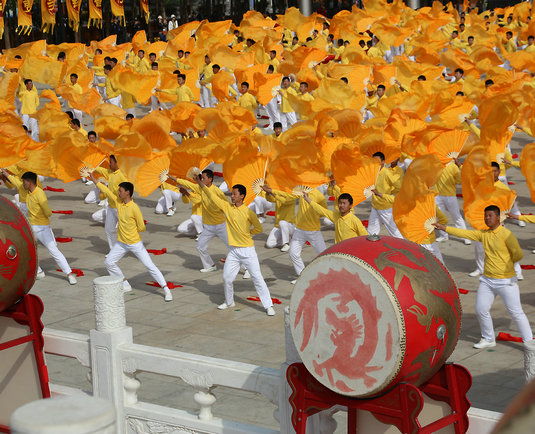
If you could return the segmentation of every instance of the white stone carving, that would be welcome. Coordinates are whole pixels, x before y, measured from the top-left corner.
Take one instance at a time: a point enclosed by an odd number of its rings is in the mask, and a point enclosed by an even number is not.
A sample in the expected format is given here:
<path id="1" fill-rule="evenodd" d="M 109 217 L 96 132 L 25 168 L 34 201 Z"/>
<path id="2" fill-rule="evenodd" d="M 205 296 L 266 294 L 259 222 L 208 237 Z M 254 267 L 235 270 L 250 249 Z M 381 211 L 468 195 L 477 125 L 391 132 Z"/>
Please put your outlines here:
<path id="1" fill-rule="evenodd" d="M 211 409 L 213 405 L 216 401 L 216 397 L 212 394 L 210 390 L 205 391 L 199 391 L 195 393 L 194 398 L 195 402 L 199 404 L 200 410 L 198 416 L 200 420 L 208 421 L 213 419 L 213 417 Z"/>
<path id="2" fill-rule="evenodd" d="M 104 276 L 94 279 L 94 298 L 95 314 L 96 330 L 102 332 L 109 332 L 126 327 L 126 322 L 124 298 L 122 288 L 122 279 L 115 276 Z"/>
<path id="3" fill-rule="evenodd" d="M 166 423 L 150 420 L 146 420 L 129 416 L 127 417 L 128 431 L 137 434 L 203 434 L 204 432 L 193 430 L 184 426 L 167 424 Z"/>
<path id="4" fill-rule="evenodd" d="M 195 370 L 184 367 L 178 374 L 183 381 L 192 386 L 197 388 L 210 389 L 213 385 L 213 375 L 210 370 L 205 373 Z"/>

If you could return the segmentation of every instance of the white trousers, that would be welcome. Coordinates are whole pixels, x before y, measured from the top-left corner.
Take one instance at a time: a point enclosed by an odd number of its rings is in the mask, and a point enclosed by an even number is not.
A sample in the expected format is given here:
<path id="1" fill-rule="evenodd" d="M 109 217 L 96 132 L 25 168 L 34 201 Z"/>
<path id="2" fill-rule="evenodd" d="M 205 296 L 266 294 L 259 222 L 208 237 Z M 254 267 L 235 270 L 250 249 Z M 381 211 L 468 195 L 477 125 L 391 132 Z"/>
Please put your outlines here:
<path id="1" fill-rule="evenodd" d="M 430 252 L 438 259 L 444 264 L 444 261 L 437 242 L 434 242 L 430 244 L 421 244 L 421 246 Z"/>
<path id="2" fill-rule="evenodd" d="M 27 204 L 24 202 L 20 202 L 19 199 L 19 194 L 17 194 L 13 197 L 15 198 L 13 202 L 15 203 L 15 204 L 23 214 L 24 214 L 27 219 L 28 217 L 28 211 Z"/>
<path id="3" fill-rule="evenodd" d="M 292 237 L 289 250 L 289 255 L 297 275 L 299 276 L 305 267 L 301 255 L 302 248 L 307 241 L 312 245 L 317 254 L 321 253 L 326 247 L 323 237 L 320 231 L 307 231 L 297 228 L 296 228 Z"/>
<path id="4" fill-rule="evenodd" d="M 83 112 L 80 110 L 79 110 L 69 107 L 68 110 L 72 112 L 74 118 L 79 120 L 82 128 L 83 126 Z"/>
<path id="5" fill-rule="evenodd" d="M 495 341 L 495 336 L 492 319 L 489 312 L 496 296 L 499 295 L 502 299 L 509 314 L 514 321 L 519 332 L 524 342 L 531 340 L 533 337 L 530 324 L 521 306 L 519 289 L 516 277 L 504 279 L 499 279 L 481 276 L 479 286 L 476 297 L 476 313 L 481 330 L 481 334 L 484 339 L 488 341 Z"/>
<path id="6" fill-rule="evenodd" d="M 279 220 L 279 227 L 274 227 L 271 231 L 266 241 L 265 247 L 270 248 L 281 247 L 286 244 L 289 244 L 291 238 L 295 230 L 295 225 L 283 220 Z"/>
<path id="7" fill-rule="evenodd" d="M 33 118 L 26 114 L 23 114 L 21 117 L 23 124 L 28 130 L 33 141 L 39 141 L 39 125 L 37 119 Z"/>
<path id="8" fill-rule="evenodd" d="M 118 266 L 117 263 L 126 253 L 131 252 L 138 258 L 147 269 L 153 278 L 162 288 L 167 286 L 167 283 L 159 269 L 154 264 L 142 241 L 131 245 L 116 241 L 115 244 L 107 255 L 104 263 L 108 272 L 111 275 L 120 277 L 124 279 L 124 275 Z"/>
<path id="9" fill-rule="evenodd" d="M 201 85 L 200 94 L 200 106 L 204 108 L 211 107 L 211 89 L 203 85 Z"/>
<path id="10" fill-rule="evenodd" d="M 106 217 L 107 213 L 107 209 L 104 207 L 91 214 L 91 220 L 101 224 L 105 224 Z"/>
<path id="11" fill-rule="evenodd" d="M 296 114 L 295 112 L 291 112 L 287 113 L 280 112 L 280 121 L 282 124 L 283 131 L 285 131 L 290 128 L 291 128 L 291 126 L 297 122 Z"/>
<path id="12" fill-rule="evenodd" d="M 162 190 L 162 196 L 159 200 L 156 206 L 155 211 L 156 214 L 160 214 L 167 213 L 170 209 L 174 207 L 174 203 L 181 198 L 181 194 L 169 189 Z"/>
<path id="13" fill-rule="evenodd" d="M 380 230 L 380 224 L 382 223 L 386 228 L 388 232 L 391 236 L 399 238 L 403 238 L 403 237 L 396 225 L 393 218 L 392 208 L 384 210 L 377 210 L 372 206 L 369 218 L 368 229 L 368 234 L 379 234 Z"/>
<path id="14" fill-rule="evenodd" d="M 256 196 L 249 206 L 249 208 L 253 210 L 257 215 L 262 215 L 271 210 L 273 206 L 273 203 L 260 196 Z"/>
<path id="15" fill-rule="evenodd" d="M 111 251 L 113 246 L 117 243 L 117 234 L 118 214 L 117 209 L 106 206 L 105 232 L 108 242 Z"/>
<path id="16" fill-rule="evenodd" d="M 60 269 L 66 274 L 70 274 L 72 270 L 67 261 L 65 257 L 59 250 L 57 246 L 53 232 L 49 225 L 31 225 L 33 233 L 35 237 L 48 251 Z M 41 267 L 38 267 L 38 272 L 42 272 Z"/>
<path id="17" fill-rule="evenodd" d="M 95 186 L 86 196 L 84 200 L 84 202 L 88 204 L 93 203 L 99 203 L 100 201 L 100 192 L 99 188 Z"/>
<path id="18" fill-rule="evenodd" d="M 119 95 L 118 96 L 113 98 L 109 98 L 108 102 L 111 104 L 115 105 L 119 107 L 121 107 L 122 97 L 123 96 Z"/>
<path id="19" fill-rule="evenodd" d="M 275 97 L 265 106 L 264 106 L 267 114 L 269 118 L 269 128 L 273 129 L 273 124 L 276 122 L 281 122 L 280 117 L 280 111 L 278 107 L 278 102 L 277 97 Z"/>
<path id="20" fill-rule="evenodd" d="M 452 217 L 453 221 L 453 225 L 458 228 L 466 229 L 466 225 L 464 220 L 461 215 L 458 203 L 456 196 L 442 196 L 438 195 L 440 196 L 436 196 L 436 204 L 443 213 L 449 212 Z M 440 235 L 448 239 L 448 234 L 443 231 L 439 231 Z"/>
<path id="21" fill-rule="evenodd" d="M 204 268 L 209 268 L 214 266 L 214 262 L 209 254 L 208 255 L 207 249 L 212 238 L 219 237 L 228 247 L 228 238 L 226 226 L 226 223 L 222 223 L 217 225 L 211 225 L 203 224 L 203 230 L 199 237 L 196 247 L 198 251 Z"/>
<path id="22" fill-rule="evenodd" d="M 149 111 L 158 111 L 160 108 L 160 104 L 159 100 L 156 96 L 152 95 L 151 98 L 151 110 Z"/>
<path id="23" fill-rule="evenodd" d="M 233 283 L 241 267 L 247 269 L 250 274 L 257 293 L 265 310 L 273 305 L 269 291 L 262 275 L 256 251 L 254 247 L 241 247 L 229 246 L 229 251 L 225 263 L 223 271 L 223 276 L 225 299 L 227 305 L 231 305 L 234 301 L 234 292 Z"/>
<path id="24" fill-rule="evenodd" d="M 202 217 L 201 215 L 191 215 L 191 217 L 183 222 L 177 227 L 177 231 L 182 234 L 190 236 L 199 235 L 203 232 L 203 228 Z"/>

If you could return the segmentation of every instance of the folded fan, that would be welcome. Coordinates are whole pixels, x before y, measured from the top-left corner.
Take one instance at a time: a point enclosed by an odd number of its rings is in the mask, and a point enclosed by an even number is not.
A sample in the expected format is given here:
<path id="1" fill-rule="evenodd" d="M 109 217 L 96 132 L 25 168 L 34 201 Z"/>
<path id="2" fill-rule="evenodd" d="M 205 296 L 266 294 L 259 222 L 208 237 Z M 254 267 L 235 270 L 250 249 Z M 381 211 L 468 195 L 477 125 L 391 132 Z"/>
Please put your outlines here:
<path id="1" fill-rule="evenodd" d="M 295 187 L 294 186 L 292 193 L 297 196 L 302 197 L 303 197 L 304 193 L 308 193 L 313 190 L 311 187 L 303 185 L 299 185 Z"/>

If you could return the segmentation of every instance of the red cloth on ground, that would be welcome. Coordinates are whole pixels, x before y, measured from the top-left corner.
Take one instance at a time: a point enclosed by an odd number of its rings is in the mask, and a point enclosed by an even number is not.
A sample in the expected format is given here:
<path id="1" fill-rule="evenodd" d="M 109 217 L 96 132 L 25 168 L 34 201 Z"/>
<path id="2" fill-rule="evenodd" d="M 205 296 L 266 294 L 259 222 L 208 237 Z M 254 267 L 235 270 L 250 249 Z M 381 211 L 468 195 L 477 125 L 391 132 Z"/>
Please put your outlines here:
<path id="1" fill-rule="evenodd" d="M 460 194 L 456 194 L 456 197 L 458 197 L 462 198 L 463 197 L 462 193 L 458 193 Z"/>
<path id="2" fill-rule="evenodd" d="M 165 248 L 161 249 L 147 249 L 147 252 L 151 253 L 155 255 L 161 255 L 167 253 L 167 249 Z"/>
<path id="3" fill-rule="evenodd" d="M 369 227 L 368 226 L 369 221 L 367 220 L 362 220 L 362 223 L 365 228 Z"/>
<path id="4" fill-rule="evenodd" d="M 56 242 L 63 243 L 71 242 L 74 240 L 70 237 L 55 237 Z"/>
<path id="5" fill-rule="evenodd" d="M 515 185 L 515 182 L 509 181 L 508 180 L 508 185 Z"/>
<path id="6" fill-rule="evenodd" d="M 72 271 L 76 276 L 77 277 L 79 277 L 84 276 L 84 272 L 82 270 L 73 268 Z M 56 271 L 63 271 L 60 269 L 56 269 Z"/>
<path id="7" fill-rule="evenodd" d="M 257 296 L 250 296 L 246 298 L 248 299 L 247 300 L 255 301 L 260 302 L 260 298 Z M 275 304 L 282 304 L 282 303 L 279 299 L 275 298 L 272 298 L 272 302 Z"/>
<path id="8" fill-rule="evenodd" d="M 329 199 L 329 201 L 334 201 L 335 199 L 335 197 L 334 196 L 330 196 Z"/>
<path id="9" fill-rule="evenodd" d="M 462 288 L 458 288 L 458 292 L 461 294 L 467 294 L 470 292 L 467 290 Z"/>
<path id="10" fill-rule="evenodd" d="M 268 211 L 266 214 L 266 215 L 271 216 L 275 216 L 275 211 Z"/>
<path id="11" fill-rule="evenodd" d="M 214 175 L 219 177 L 223 177 L 223 173 L 221 172 L 215 172 L 214 170 Z"/>
<path id="12" fill-rule="evenodd" d="M 535 269 L 535 266 L 533 265 L 521 265 L 521 269 L 526 270 L 530 270 Z"/>
<path id="13" fill-rule="evenodd" d="M 518 342 L 522 343 L 523 341 L 521 337 L 513 336 L 511 334 L 503 332 L 500 332 L 497 337 L 497 340 L 501 341 L 505 341 Z"/>
<path id="14" fill-rule="evenodd" d="M 183 287 L 183 285 L 176 284 L 172 282 L 167 282 L 167 286 L 169 289 L 180 288 L 178 287 Z M 146 282 L 146 286 L 147 285 L 155 287 L 161 287 L 158 283 L 154 281 L 149 281 L 151 282 Z"/>
<path id="15" fill-rule="evenodd" d="M 65 210 L 61 211 L 57 210 L 59 211 L 52 211 L 52 213 L 60 214 L 64 214 L 69 215 L 73 214 L 73 211 L 71 210 Z"/>
<path id="16" fill-rule="evenodd" d="M 518 158 L 518 154 L 516 153 L 514 154 L 512 154 L 512 158 L 514 159 Z"/>
<path id="17" fill-rule="evenodd" d="M 57 192 L 65 192 L 65 190 L 61 188 L 55 188 L 48 186 L 47 186 L 43 188 L 43 190 Z"/>

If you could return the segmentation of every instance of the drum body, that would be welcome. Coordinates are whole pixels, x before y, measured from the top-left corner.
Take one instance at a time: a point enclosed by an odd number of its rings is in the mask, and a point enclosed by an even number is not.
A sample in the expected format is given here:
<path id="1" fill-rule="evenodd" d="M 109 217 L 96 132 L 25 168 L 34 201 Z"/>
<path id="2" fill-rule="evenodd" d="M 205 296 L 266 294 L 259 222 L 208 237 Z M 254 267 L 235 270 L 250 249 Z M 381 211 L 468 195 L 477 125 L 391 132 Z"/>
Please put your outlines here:
<path id="1" fill-rule="evenodd" d="M 399 382 L 407 382 L 420 386 L 437 372 L 454 350 L 459 334 L 461 322 L 461 307 L 455 283 L 443 265 L 431 253 L 414 243 L 399 238 L 370 236 L 354 238 L 339 243 L 324 251 L 307 266 L 297 281 L 291 300 L 290 321 L 294 343 L 307 369 L 323 385 L 336 392 L 348 396 L 366 398 L 385 392 Z"/>
<path id="2" fill-rule="evenodd" d="M 5 198 L 0 196 L 0 312 L 14 304 L 25 294 L 29 292 L 34 283 L 38 266 L 36 245 L 31 228 L 25 217 L 15 205 Z"/>

